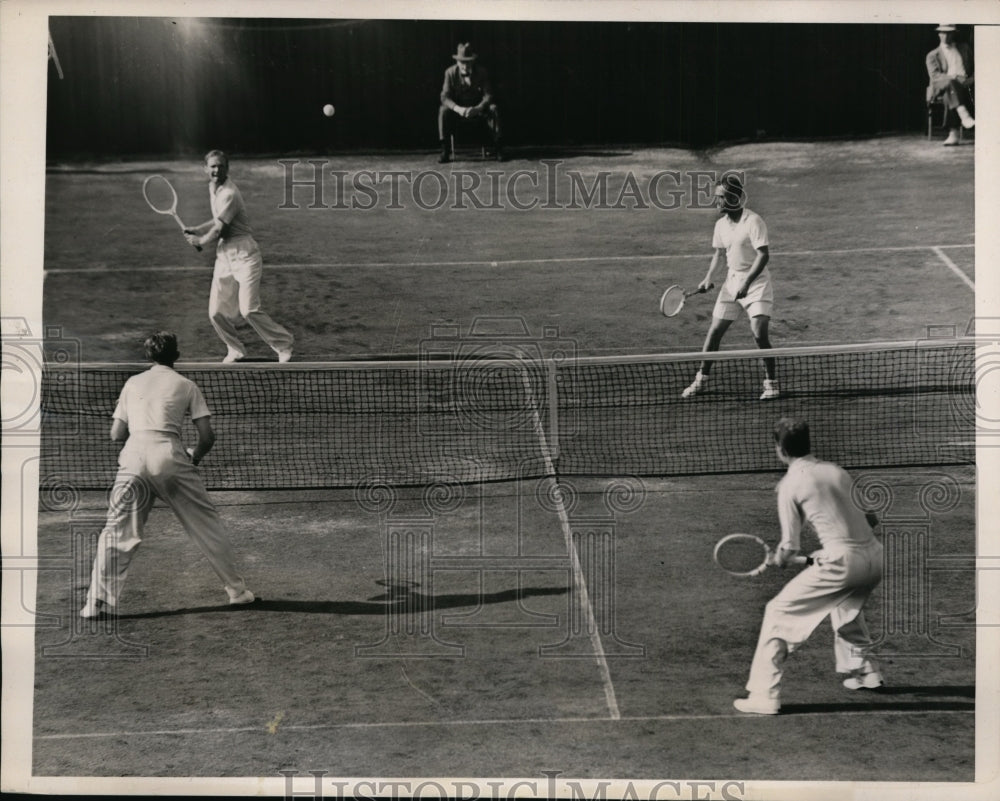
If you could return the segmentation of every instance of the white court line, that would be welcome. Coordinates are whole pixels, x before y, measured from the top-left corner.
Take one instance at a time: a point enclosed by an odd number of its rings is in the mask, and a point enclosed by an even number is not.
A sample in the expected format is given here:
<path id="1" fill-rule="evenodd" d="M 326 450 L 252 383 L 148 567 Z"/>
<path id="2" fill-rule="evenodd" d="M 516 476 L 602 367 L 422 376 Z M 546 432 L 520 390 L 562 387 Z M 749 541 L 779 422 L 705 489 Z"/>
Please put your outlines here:
<path id="1" fill-rule="evenodd" d="M 310 269 L 420 268 L 425 267 L 489 267 L 576 263 L 661 261 L 675 259 L 710 259 L 711 253 L 701 252 L 693 254 L 627 255 L 590 256 L 486 261 L 367 262 L 363 263 L 280 263 L 266 262 L 265 266 L 277 270 Z M 58 268 L 43 271 L 46 275 L 69 274 L 98 274 L 164 272 L 211 272 L 212 267 L 208 265 L 163 265 L 141 268 L 121 266 L 102 267 Z M 856 253 L 905 252 L 975 247 L 971 243 L 935 246 L 922 245 L 918 246 L 878 247 L 826 250 L 772 251 L 771 257 L 841 255 L 848 255 Z"/>
<path id="2" fill-rule="evenodd" d="M 940 247 L 933 247 L 932 250 L 944 263 L 947 266 L 967 284 L 971 289 L 975 290 L 974 282 L 947 256 Z"/>
<path id="3" fill-rule="evenodd" d="M 514 725 L 560 725 L 605 724 L 609 722 L 607 718 L 580 717 L 576 718 L 517 718 L 509 719 L 365 722 L 331 723 L 308 725 L 280 725 L 275 732 L 311 732 L 327 730 L 348 730 L 408 728 L 419 728 Z M 36 741 L 49 741 L 79 739 L 94 739 L 145 736 L 182 736 L 250 733 L 270 734 L 267 725 L 242 727 L 137 731 L 97 732 L 64 734 L 34 735 Z M 773 716 L 780 719 L 823 717 L 831 715 L 872 715 L 901 716 L 919 714 L 975 714 L 975 709 L 902 709 L 896 710 L 882 709 L 872 710 L 859 705 L 857 709 L 840 708 L 827 711 L 811 711 Z M 759 717 L 735 712 L 718 714 L 690 714 L 617 717 L 614 722 L 624 724 L 651 722 L 675 722 L 741 719 L 752 720 Z"/>
<path id="4" fill-rule="evenodd" d="M 590 641 L 595 654 L 611 719 L 616 720 L 620 719 L 620 713 L 606 657 L 600 637 L 592 606 L 576 548 L 573 542 L 572 532 L 567 513 L 560 491 L 556 472 L 538 410 L 537 404 L 532 403 L 535 431 L 539 438 L 547 474 L 554 483 L 556 492 L 555 503 L 566 547 L 571 559 L 574 585 L 579 595 L 581 608 L 584 614 L 584 625 L 588 628 Z M 521 371 L 521 376 L 528 398 L 533 400 L 530 383 L 525 371 Z M 572 625 L 569 620 L 566 625 Z"/>

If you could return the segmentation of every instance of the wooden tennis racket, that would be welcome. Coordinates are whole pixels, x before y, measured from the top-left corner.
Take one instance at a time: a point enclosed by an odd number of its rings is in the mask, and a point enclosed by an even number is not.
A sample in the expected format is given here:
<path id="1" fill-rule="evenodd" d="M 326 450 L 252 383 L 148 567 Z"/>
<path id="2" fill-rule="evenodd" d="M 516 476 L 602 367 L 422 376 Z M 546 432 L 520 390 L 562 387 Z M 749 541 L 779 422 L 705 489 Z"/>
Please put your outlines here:
<path id="1" fill-rule="evenodd" d="M 720 539 L 713 550 L 713 558 L 717 565 L 731 575 L 743 577 L 752 577 L 760 575 L 769 567 L 774 566 L 773 560 L 775 552 L 764 540 L 757 536 L 744 533 L 732 533 Z M 811 565 L 815 561 L 810 557 L 803 555 L 797 555 L 788 560 L 789 564 Z"/>
<path id="2" fill-rule="evenodd" d="M 660 304 L 660 309 L 663 314 L 668 317 L 672 317 L 678 314 L 684 306 L 685 302 L 690 296 L 705 293 L 714 287 L 714 283 L 691 291 L 685 291 L 680 285 L 673 285 L 667 288 L 661 297 Z"/>
<path id="3" fill-rule="evenodd" d="M 152 210 L 159 214 L 171 216 L 177 223 L 181 230 L 185 231 L 186 227 L 177 213 L 178 197 L 171 183 L 161 175 L 149 175 L 143 182 L 143 194 L 146 201 Z M 202 249 L 199 245 L 194 246 L 198 251 Z"/>

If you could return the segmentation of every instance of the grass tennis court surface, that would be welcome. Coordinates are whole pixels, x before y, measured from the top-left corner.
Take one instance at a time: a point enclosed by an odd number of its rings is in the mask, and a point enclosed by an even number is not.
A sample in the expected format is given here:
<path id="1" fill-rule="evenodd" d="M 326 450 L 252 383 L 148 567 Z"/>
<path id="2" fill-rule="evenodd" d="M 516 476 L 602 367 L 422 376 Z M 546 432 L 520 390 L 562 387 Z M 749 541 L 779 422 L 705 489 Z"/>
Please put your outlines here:
<path id="1" fill-rule="evenodd" d="M 873 629 L 885 635 L 887 689 L 849 693 L 833 672 L 831 635 L 826 623 L 788 663 L 783 712 L 778 719 L 743 718 L 730 707 L 745 680 L 764 604 L 787 576 L 774 571 L 754 580 L 730 578 L 711 563 L 716 537 L 736 528 L 773 533 L 773 476 L 736 476 L 658 481 L 563 481 L 561 499 L 580 564 L 571 563 L 550 480 L 470 486 L 448 498 L 427 498 L 421 490 L 400 490 L 392 505 L 366 498 L 367 512 L 351 492 L 216 495 L 261 603 L 231 610 L 207 565 L 165 508 L 157 507 L 124 594 L 118 627 L 76 621 L 95 531 L 104 512 L 100 495 L 85 495 L 75 513 L 42 513 L 38 545 L 50 562 L 77 569 L 40 572 L 38 612 L 61 617 L 36 631 L 35 775 L 276 776 L 279 769 L 328 770 L 332 776 L 525 776 L 551 769 L 584 778 L 686 776 L 789 780 L 968 781 L 973 779 L 974 635 L 968 616 L 975 607 L 971 469 L 883 473 L 900 501 L 893 513 L 912 514 L 919 488 L 948 474 L 961 490 L 961 504 L 928 520 L 927 607 L 918 613 L 890 593 L 876 593 L 868 616 Z M 915 576 L 903 572 L 883 587 L 902 587 Z M 877 743 L 891 742 L 891 763 Z"/>
<path id="2" fill-rule="evenodd" d="M 561 478 L 558 493 L 549 478 L 465 486 L 454 497 L 400 488 L 393 508 L 355 491 L 216 493 L 261 604 L 231 611 L 206 564 L 166 510 L 158 505 L 126 588 L 118 628 L 81 626 L 76 618 L 106 497 L 87 493 L 74 510 L 54 502 L 39 518 L 39 586 L 36 630 L 35 775 L 276 776 L 279 769 L 324 770 L 339 776 L 539 776 L 544 769 L 580 777 L 714 776 L 780 780 L 971 781 L 974 777 L 975 470 L 968 466 L 886 471 L 899 517 L 925 517 L 913 543 L 918 559 L 876 593 L 868 619 L 885 636 L 888 688 L 876 693 L 848 693 L 833 672 L 828 624 L 789 660 L 783 714 L 775 719 L 744 718 L 730 706 L 743 687 L 764 604 L 781 586 L 781 573 L 738 582 L 712 566 L 711 547 L 722 534 L 744 529 L 775 538 L 774 474 L 687 478 Z M 696 285 L 709 265 L 712 209 L 457 209 L 282 209 L 284 172 L 277 160 L 233 160 L 232 169 L 264 252 L 264 307 L 297 335 L 296 360 L 416 356 L 438 323 L 466 330 L 479 317 L 517 318 L 537 336 L 548 326 L 584 356 L 698 350 L 708 325 L 712 302 L 695 299 L 671 321 L 657 312 L 658 296 L 669 283 Z M 769 224 L 776 298 L 772 337 L 776 346 L 921 339 L 928 331 L 965 333 L 973 316 L 973 147 L 945 149 L 915 137 L 846 142 L 750 145 L 702 153 L 665 149 L 513 153 L 509 163 L 456 162 L 443 171 L 541 170 L 539 159 L 553 157 L 591 181 L 605 170 L 613 198 L 632 174 L 640 185 L 658 171 L 746 170 L 749 203 Z M 171 221 L 149 212 L 140 193 L 145 174 L 164 171 L 178 187 L 181 217 L 192 224 L 208 217 L 207 188 L 198 163 L 51 166 L 46 186 L 45 315 L 86 361 L 136 362 L 140 337 L 154 326 L 178 331 L 183 360 L 218 361 L 224 353 L 206 318 L 212 257 L 190 250 Z M 329 157 L 334 170 L 434 170 L 432 154 Z M 919 488 L 941 482 L 960 489 L 954 506 L 925 514 Z M 747 323 L 740 320 L 725 338 L 724 349 L 752 347 Z M 258 340 L 248 337 L 253 357 L 273 358 Z"/>
<path id="3" fill-rule="evenodd" d="M 504 193 L 501 210 L 455 209 L 453 201 L 432 212 L 409 202 L 394 210 L 386 183 L 373 210 L 307 208 L 316 192 L 296 190 L 295 208 L 286 208 L 286 168 L 275 159 L 244 161 L 234 156 L 231 174 L 243 193 L 264 257 L 263 307 L 297 336 L 296 359 L 314 361 L 417 353 L 436 324 L 451 324 L 466 332 L 478 317 L 516 316 L 536 338 L 549 326 L 587 355 L 698 350 L 711 317 L 712 298 L 694 298 L 676 319 L 664 319 L 658 312 L 659 295 L 672 282 L 694 287 L 708 269 L 715 212 L 696 187 L 729 168 L 745 170 L 750 207 L 762 215 L 769 227 L 776 298 L 771 337 L 775 346 L 914 339 L 925 336 L 929 325 L 967 329 L 973 312 L 973 146 L 945 149 L 917 137 L 852 142 L 758 144 L 695 154 L 680 149 L 537 152 L 505 163 L 470 161 L 438 166 L 431 153 L 321 158 L 321 172 L 400 171 L 413 175 L 439 171 L 450 188 L 464 171 L 486 182 L 488 171 L 501 171 L 500 187 L 513 186 L 514 200 L 539 202 L 532 211 L 518 211 Z M 178 188 L 181 216 L 190 224 L 209 218 L 207 183 L 198 161 L 111 164 L 79 172 L 52 165 L 46 179 L 45 310 L 47 324 L 61 326 L 64 337 L 80 340 L 82 361 L 133 361 L 142 358 L 136 341 L 152 326 L 173 328 L 181 338 L 182 360 L 220 360 L 225 353 L 206 317 L 213 254 L 192 251 L 169 218 L 154 214 L 143 201 L 141 183 L 150 172 L 164 172 Z M 676 209 L 611 208 L 631 178 L 643 198 L 654 175 L 664 170 L 678 175 L 660 180 L 658 196 L 668 206 L 671 191 L 681 192 Z M 606 208 L 596 198 L 584 208 L 545 209 L 551 171 L 558 203 L 569 204 L 572 171 L 589 187 L 608 172 Z M 734 324 L 722 346 L 753 347 L 746 320 Z M 274 355 L 250 333 L 251 356 L 271 359 Z M 328 207 L 337 199 L 329 177 L 322 197 Z M 428 205 L 436 179 L 426 179 Z M 538 159 L 561 162 L 558 171 Z"/>

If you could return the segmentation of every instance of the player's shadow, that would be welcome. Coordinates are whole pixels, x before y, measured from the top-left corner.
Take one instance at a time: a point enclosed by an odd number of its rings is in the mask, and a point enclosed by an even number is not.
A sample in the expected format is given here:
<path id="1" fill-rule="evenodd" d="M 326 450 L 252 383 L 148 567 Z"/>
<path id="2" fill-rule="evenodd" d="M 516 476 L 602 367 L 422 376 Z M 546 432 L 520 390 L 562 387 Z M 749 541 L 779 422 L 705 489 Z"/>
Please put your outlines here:
<path id="1" fill-rule="evenodd" d="M 387 592 L 364 601 L 302 601 L 259 598 L 250 604 L 205 606 L 117 615 L 119 620 L 134 620 L 209 613 L 280 612 L 307 614 L 354 615 L 384 615 L 390 612 L 397 614 L 418 614 L 440 610 L 520 601 L 530 597 L 560 595 L 569 592 L 568 587 L 521 588 L 490 592 L 429 595 L 418 592 L 411 586 L 378 582 L 387 586 Z"/>
<path id="2" fill-rule="evenodd" d="M 934 685 L 906 686 L 884 686 L 874 690 L 863 690 L 862 700 L 856 702 L 799 704 L 782 704 L 781 714 L 808 714 L 838 712 L 908 711 L 918 712 L 929 711 L 974 711 L 975 686 L 971 685 Z"/>

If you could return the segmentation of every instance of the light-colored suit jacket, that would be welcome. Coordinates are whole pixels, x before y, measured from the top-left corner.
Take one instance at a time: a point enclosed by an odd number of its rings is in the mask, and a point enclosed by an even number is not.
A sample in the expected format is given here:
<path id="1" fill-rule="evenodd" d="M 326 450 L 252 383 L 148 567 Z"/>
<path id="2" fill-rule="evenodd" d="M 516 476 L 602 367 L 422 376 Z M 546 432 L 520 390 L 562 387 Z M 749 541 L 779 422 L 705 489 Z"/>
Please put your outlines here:
<path id="1" fill-rule="evenodd" d="M 942 47 L 940 46 L 927 54 L 925 61 L 930 81 L 927 91 L 927 101 L 935 100 L 947 87 L 951 79 L 948 75 L 948 63 Z M 974 72 L 973 49 L 968 43 L 958 42 L 955 46 L 962 58 L 967 77 L 966 84 L 971 86 L 974 82 Z"/>

